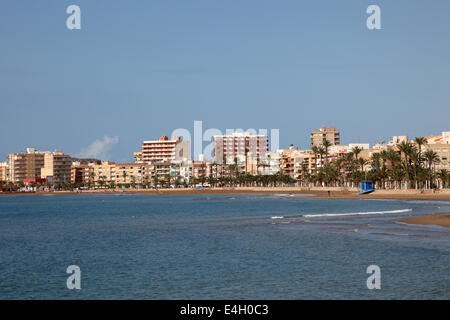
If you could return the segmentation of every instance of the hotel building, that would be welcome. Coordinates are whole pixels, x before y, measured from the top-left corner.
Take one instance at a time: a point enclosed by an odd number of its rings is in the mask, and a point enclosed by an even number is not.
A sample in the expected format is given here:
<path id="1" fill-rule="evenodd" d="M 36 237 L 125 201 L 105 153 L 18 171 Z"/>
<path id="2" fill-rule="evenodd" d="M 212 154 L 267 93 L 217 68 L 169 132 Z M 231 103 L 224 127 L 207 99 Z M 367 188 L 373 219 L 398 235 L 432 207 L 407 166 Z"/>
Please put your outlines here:
<path id="1" fill-rule="evenodd" d="M 135 158 L 136 162 L 140 162 L 147 163 L 156 161 L 179 160 L 190 156 L 190 141 L 182 141 L 182 139 L 178 137 L 173 137 L 170 141 L 167 136 L 163 136 L 158 139 L 160 140 L 148 141 L 143 141 L 141 154 L 135 154 Z"/>
<path id="2" fill-rule="evenodd" d="M 233 164 L 235 161 L 235 157 L 238 161 L 238 165 L 243 163 L 247 157 L 247 161 L 250 156 L 254 158 L 263 158 L 268 151 L 268 139 L 267 135 L 257 134 L 252 134 L 248 132 L 239 132 L 227 135 L 214 136 L 214 162 L 221 164 L 225 161 L 229 164 Z"/>

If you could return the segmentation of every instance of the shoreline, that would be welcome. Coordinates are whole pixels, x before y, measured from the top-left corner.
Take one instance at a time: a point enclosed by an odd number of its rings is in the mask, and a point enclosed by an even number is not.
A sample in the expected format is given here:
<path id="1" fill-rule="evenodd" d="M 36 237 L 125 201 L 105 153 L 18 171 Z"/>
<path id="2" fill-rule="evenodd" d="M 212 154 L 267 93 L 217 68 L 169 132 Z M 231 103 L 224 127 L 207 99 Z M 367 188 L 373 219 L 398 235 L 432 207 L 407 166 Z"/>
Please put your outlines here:
<path id="1" fill-rule="evenodd" d="M 424 225 L 431 226 L 439 226 L 443 227 L 450 228 L 450 214 L 435 214 L 433 215 L 429 215 L 425 216 L 408 218 L 399 220 L 399 222 L 410 224 L 419 225 L 426 226 Z"/>
<path id="2" fill-rule="evenodd" d="M 238 187 L 234 188 L 219 188 L 197 189 L 186 188 L 172 189 L 126 189 L 122 190 L 118 189 L 110 190 L 100 189 L 94 190 L 72 191 L 38 192 L 24 192 L 0 193 L 0 196 L 17 195 L 31 196 L 46 195 L 89 194 L 137 194 L 160 195 L 183 195 L 206 194 L 289 194 L 293 195 L 298 194 L 298 196 L 293 198 L 336 199 L 400 199 L 423 200 L 450 200 L 450 190 L 433 193 L 430 189 L 423 193 L 418 190 L 378 190 L 370 194 L 364 195 L 357 194 L 356 189 L 352 190 L 343 190 L 340 188 L 309 188 L 287 187 Z M 330 195 L 327 193 L 330 189 Z"/>

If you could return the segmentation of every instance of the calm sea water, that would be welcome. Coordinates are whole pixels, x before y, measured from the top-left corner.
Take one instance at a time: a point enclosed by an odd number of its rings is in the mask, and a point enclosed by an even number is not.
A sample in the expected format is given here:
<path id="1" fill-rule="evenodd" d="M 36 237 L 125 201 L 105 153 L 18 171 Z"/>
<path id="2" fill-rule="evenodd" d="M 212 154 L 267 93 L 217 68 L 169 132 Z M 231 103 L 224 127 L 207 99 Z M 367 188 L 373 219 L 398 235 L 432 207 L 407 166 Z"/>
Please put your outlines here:
<path id="1" fill-rule="evenodd" d="M 425 214 L 450 212 L 450 201 L 348 200 L 309 199 L 285 195 L 202 195 L 168 196 L 119 194 L 115 195 L 14 196 L 0 196 L 0 299 L 450 299 L 450 230 L 445 228 L 414 226 L 397 223 L 398 218 Z M 81 290 L 68 290 L 66 286 L 66 267 L 77 264 L 81 269 Z M 381 268 L 381 290 L 368 290 L 366 268 L 373 263 Z M 372 215 L 323 215 L 378 212 Z"/>

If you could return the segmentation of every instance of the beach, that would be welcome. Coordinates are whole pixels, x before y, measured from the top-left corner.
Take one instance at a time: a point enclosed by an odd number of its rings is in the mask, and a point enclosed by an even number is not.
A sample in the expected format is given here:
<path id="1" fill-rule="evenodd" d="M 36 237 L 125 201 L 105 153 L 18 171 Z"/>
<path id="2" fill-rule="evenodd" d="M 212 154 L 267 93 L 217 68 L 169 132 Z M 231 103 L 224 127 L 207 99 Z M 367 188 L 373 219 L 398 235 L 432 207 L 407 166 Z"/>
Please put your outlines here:
<path id="1" fill-rule="evenodd" d="M 2 193 L 0 195 L 51 195 L 78 194 L 119 194 L 123 193 L 130 194 L 177 195 L 214 194 L 286 194 L 297 195 L 302 198 L 309 197 L 317 198 L 346 199 L 403 199 L 426 200 L 450 200 L 450 190 L 443 190 L 436 192 L 429 190 L 423 191 L 411 189 L 407 190 L 377 190 L 371 194 L 363 195 L 358 194 L 356 188 L 351 188 L 347 189 L 341 188 L 326 188 L 316 187 L 312 188 L 290 187 L 226 187 L 224 188 L 205 188 L 201 189 L 187 188 L 165 189 L 100 189 L 92 190 L 70 191 L 40 192 Z"/>
<path id="2" fill-rule="evenodd" d="M 419 217 L 416 217 L 405 219 L 400 220 L 400 222 L 407 223 L 407 224 L 428 225 L 435 225 L 450 228 L 450 214 L 441 214 L 439 215 L 431 215 Z"/>

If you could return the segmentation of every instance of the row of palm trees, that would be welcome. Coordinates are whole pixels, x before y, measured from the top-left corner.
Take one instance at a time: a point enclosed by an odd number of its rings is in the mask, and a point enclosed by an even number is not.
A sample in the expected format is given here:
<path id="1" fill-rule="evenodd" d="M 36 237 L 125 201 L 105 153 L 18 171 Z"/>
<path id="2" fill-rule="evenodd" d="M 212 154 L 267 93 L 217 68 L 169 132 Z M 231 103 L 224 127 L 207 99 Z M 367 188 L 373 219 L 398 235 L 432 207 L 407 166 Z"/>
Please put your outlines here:
<path id="1" fill-rule="evenodd" d="M 367 159 L 359 156 L 363 149 L 356 147 L 351 152 L 332 161 L 328 160 L 328 149 L 331 145 L 327 140 L 321 147 L 313 147 L 312 150 L 319 165 L 314 172 L 309 172 L 306 166 L 302 168 L 299 180 L 302 186 L 331 186 L 352 187 L 356 186 L 363 180 L 372 180 L 377 188 L 384 189 L 423 189 L 448 188 L 450 184 L 450 172 L 446 169 L 435 170 L 436 166 L 440 161 L 438 154 L 430 149 L 423 151 L 423 147 L 426 143 L 426 138 L 420 137 L 411 142 L 402 142 L 394 149 L 386 150 L 372 154 L 371 158 Z"/>

